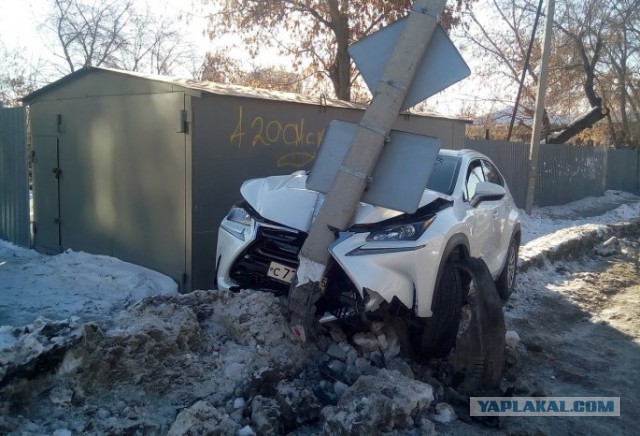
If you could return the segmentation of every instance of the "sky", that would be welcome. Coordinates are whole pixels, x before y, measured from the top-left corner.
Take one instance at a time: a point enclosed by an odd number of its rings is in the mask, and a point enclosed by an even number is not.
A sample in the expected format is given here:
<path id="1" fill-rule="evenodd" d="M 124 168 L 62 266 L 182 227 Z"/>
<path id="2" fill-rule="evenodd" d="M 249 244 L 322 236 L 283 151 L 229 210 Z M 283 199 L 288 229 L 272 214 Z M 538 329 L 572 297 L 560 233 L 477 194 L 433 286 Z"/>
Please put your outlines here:
<path id="1" fill-rule="evenodd" d="M 41 22 L 45 17 L 44 11 L 48 8 L 48 0 L 28 0 L 24 1 L 12 0 L 0 0 L 0 39 L 10 48 L 22 46 L 27 47 L 29 50 L 38 51 L 38 47 L 42 42 L 38 34 L 36 23 Z"/>
<path id="2" fill-rule="evenodd" d="M 31 63 L 44 62 L 58 62 L 61 60 L 53 55 L 50 44 L 41 25 L 52 8 L 53 0 L 0 0 L 0 39 L 8 49 L 18 48 Z M 189 22 L 181 21 L 183 35 L 198 55 L 203 57 L 208 50 L 215 51 L 217 45 L 202 34 L 206 26 L 206 20 L 203 13 L 199 14 L 191 8 L 184 6 L 191 4 L 185 0 L 134 0 L 134 6 L 141 8 L 146 7 L 148 1 L 152 4 L 151 10 L 163 15 L 172 17 L 181 14 L 189 17 Z M 427 102 L 427 110 L 451 116 L 459 115 L 464 109 L 483 97 L 480 86 L 475 82 L 472 74 L 471 78 L 467 79 L 443 92 L 432 97 Z M 266 67 L 287 68 L 287 59 L 280 56 L 273 50 L 265 50 L 252 64 Z M 219 47 L 237 46 L 226 50 L 234 57 L 241 59 L 248 57 L 239 43 L 239 37 L 230 36 L 227 40 L 219 41 Z M 481 61 L 463 52 L 465 59 L 473 71 L 474 65 Z M 177 76 L 189 77 L 189 69 L 178 71 Z"/>
<path id="3" fill-rule="evenodd" d="M 0 0 L 0 40 L 9 48 L 15 48 L 24 49 L 23 53 L 30 58 L 42 58 L 46 60 L 53 59 L 42 25 L 48 15 L 52 10 L 53 0 Z M 150 10 L 158 11 L 158 15 L 177 15 L 185 1 L 175 0 L 150 0 L 154 6 Z M 186 37 L 200 50 L 204 49 L 207 40 L 201 37 L 199 22 L 204 26 L 204 20 L 199 20 L 194 16 L 193 24 L 183 26 Z M 146 7 L 148 0 L 134 0 L 134 6 L 142 8 Z"/>
<path id="4" fill-rule="evenodd" d="M 0 0 L 0 40 L 9 48 L 15 48 L 24 49 L 23 53 L 31 58 L 53 59 L 42 25 L 48 15 L 52 10 L 53 0 Z M 141 9 L 151 5 L 150 10 L 159 16 L 176 17 L 181 14 L 189 19 L 180 21 L 179 25 L 186 40 L 190 42 L 197 53 L 204 55 L 206 51 L 216 47 L 215 43 L 202 34 L 208 24 L 205 14 L 196 12 L 184 6 L 189 4 L 189 0 L 133 0 L 134 6 Z M 262 64 L 276 65 L 280 63 L 272 51 L 266 51 L 256 60 Z M 227 46 L 239 43 L 239 38 L 228 37 L 228 39 L 218 42 L 220 46 Z M 240 48 L 230 50 L 233 55 L 241 57 L 244 53 Z"/>

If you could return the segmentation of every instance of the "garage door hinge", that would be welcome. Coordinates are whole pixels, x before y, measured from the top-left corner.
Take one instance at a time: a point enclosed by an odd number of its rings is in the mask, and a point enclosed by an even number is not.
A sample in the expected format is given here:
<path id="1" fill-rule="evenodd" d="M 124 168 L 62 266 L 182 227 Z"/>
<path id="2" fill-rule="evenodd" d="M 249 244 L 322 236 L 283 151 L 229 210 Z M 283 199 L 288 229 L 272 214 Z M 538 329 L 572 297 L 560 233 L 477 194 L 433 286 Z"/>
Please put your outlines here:
<path id="1" fill-rule="evenodd" d="M 65 128 L 62 114 L 56 114 L 56 129 L 57 133 L 63 133 L 65 132 Z"/>
<path id="2" fill-rule="evenodd" d="M 190 121 L 188 115 L 189 115 L 187 110 L 183 109 L 184 110 L 180 110 L 180 123 L 178 133 L 183 133 L 188 134 L 189 132 L 189 123 Z"/>

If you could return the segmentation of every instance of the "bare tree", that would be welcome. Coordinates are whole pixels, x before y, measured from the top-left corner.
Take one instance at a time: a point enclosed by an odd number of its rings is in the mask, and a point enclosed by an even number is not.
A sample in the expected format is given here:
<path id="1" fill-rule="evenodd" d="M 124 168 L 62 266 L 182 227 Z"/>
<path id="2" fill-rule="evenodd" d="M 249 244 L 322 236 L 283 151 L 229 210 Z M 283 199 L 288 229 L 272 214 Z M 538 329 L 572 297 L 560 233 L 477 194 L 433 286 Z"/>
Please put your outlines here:
<path id="1" fill-rule="evenodd" d="M 133 71 L 146 71 L 152 73 L 170 75 L 176 66 L 184 64 L 193 56 L 191 47 L 184 40 L 181 33 L 175 25 L 175 21 L 165 17 L 161 17 L 151 14 L 149 10 L 144 11 L 146 12 L 133 14 L 130 19 L 130 25 L 125 28 L 128 42 L 117 55 L 120 68 Z"/>
<path id="2" fill-rule="evenodd" d="M 574 118 L 547 128 L 547 141 L 562 143 L 574 138 L 588 140 L 593 125 L 604 118 L 608 122 L 611 142 L 618 145 L 639 142 L 637 133 L 639 100 L 635 85 L 639 83 L 639 71 L 633 66 L 640 64 L 640 39 L 639 28 L 640 0 L 565 0 L 558 5 L 546 108 L 553 120 Z M 535 45 L 530 65 L 524 66 L 524 56 L 537 0 L 485 0 L 483 6 L 489 7 L 493 13 L 486 13 L 481 16 L 471 11 L 465 17 L 465 39 L 487 60 L 479 72 L 485 83 L 498 83 L 494 98 L 506 106 L 512 106 L 519 75 L 524 67 L 528 70 L 525 83 L 522 116 L 524 120 L 531 118 L 537 80 L 536 71 L 539 64 L 539 44 Z"/>
<path id="3" fill-rule="evenodd" d="M 528 50 L 538 2 L 537 0 L 486 0 L 478 10 L 482 13 L 471 10 L 464 15 L 463 38 L 476 56 L 480 57 L 485 61 L 473 72 L 493 94 L 492 98 L 498 105 L 494 118 L 500 123 L 508 122 L 510 117 L 522 71 L 526 69 L 519 110 L 516 114 L 519 124 L 524 125 L 533 117 L 538 79 L 537 68 L 540 62 L 541 49 L 539 44 L 534 44 L 529 63 L 525 64 L 526 55 Z M 559 104 L 558 94 L 553 91 L 546 105 L 551 106 Z M 551 70 L 550 86 L 552 90 L 557 81 L 554 76 L 554 66 Z"/>
<path id="4" fill-rule="evenodd" d="M 217 53 L 207 53 L 204 60 L 197 70 L 193 74 L 194 78 L 198 80 L 212 81 L 225 84 L 234 84 L 258 88 L 289 92 L 301 93 L 303 84 L 301 79 L 297 74 L 272 67 L 268 68 L 256 66 L 252 66 L 248 69 L 235 60 L 218 51 Z"/>
<path id="5" fill-rule="evenodd" d="M 640 81 L 640 70 L 638 66 L 640 62 L 640 0 L 621 0 L 619 1 L 609 1 L 608 5 L 611 10 L 610 17 L 610 30 L 603 48 L 605 53 L 604 59 L 605 69 L 602 75 L 607 76 L 608 80 L 601 80 L 600 84 L 603 94 L 610 96 L 608 105 L 612 108 L 611 115 L 607 119 L 610 127 L 610 131 L 616 145 L 635 144 L 637 147 L 640 143 L 640 95 L 638 91 L 638 85 Z"/>
<path id="6" fill-rule="evenodd" d="M 185 62 L 191 55 L 191 50 L 185 43 L 174 21 L 151 14 L 149 10 L 140 12 L 134 8 L 133 0 L 54 0 L 55 9 L 45 25 L 51 31 L 55 33 L 58 44 L 54 50 L 55 54 L 63 60 L 66 72 L 72 72 L 85 66 L 100 66 L 118 68 L 134 71 L 142 71 L 163 74 L 170 74 L 176 65 Z"/>
<path id="7" fill-rule="evenodd" d="M 240 78 L 239 73 L 241 69 L 240 64 L 235 60 L 221 52 L 207 52 L 204 59 L 192 72 L 192 76 L 197 80 L 204 81 L 211 81 L 223 84 L 239 83 Z"/>
<path id="8" fill-rule="evenodd" d="M 28 61 L 19 49 L 9 49 L 0 41 L 0 107 L 6 106 L 10 107 L 19 105 L 20 98 L 35 90 L 38 84 L 40 76 L 40 61 L 32 64 Z"/>
<path id="9" fill-rule="evenodd" d="M 80 0 L 55 0 L 55 10 L 49 21 L 50 28 L 55 31 L 62 50 L 62 54 L 55 53 L 64 60 L 70 73 L 83 66 L 117 66 L 116 55 L 127 43 L 125 35 L 125 29 L 131 17 L 132 5 L 131 0 L 123 1 L 115 0 L 103 2 L 97 0 L 92 3 L 86 3 Z"/>
<path id="10" fill-rule="evenodd" d="M 586 113 L 574 120 L 556 133 L 548 137 L 548 141 L 554 143 L 561 143 L 565 142 L 607 116 L 608 110 L 603 104 L 602 97 L 596 92 L 596 83 L 597 69 L 601 62 L 604 52 L 605 37 L 610 31 L 610 11 L 603 2 L 595 1 L 575 1 L 567 0 L 564 4 L 564 10 L 560 10 L 556 22 L 556 26 L 568 41 L 573 53 L 569 52 L 576 61 L 572 64 L 567 64 L 564 70 L 566 74 L 576 69 L 582 73 L 582 85 L 586 99 L 590 107 Z"/>

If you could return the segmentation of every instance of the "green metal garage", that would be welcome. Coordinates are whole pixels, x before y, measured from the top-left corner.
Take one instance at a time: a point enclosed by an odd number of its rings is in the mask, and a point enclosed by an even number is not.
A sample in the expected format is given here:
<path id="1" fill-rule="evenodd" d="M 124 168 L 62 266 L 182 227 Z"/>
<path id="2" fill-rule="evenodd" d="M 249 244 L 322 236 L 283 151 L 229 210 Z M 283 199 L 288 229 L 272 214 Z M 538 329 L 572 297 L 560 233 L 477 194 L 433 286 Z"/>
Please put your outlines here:
<path id="1" fill-rule="evenodd" d="M 365 106 L 345 102 L 313 99 L 293 94 L 140 74 L 118 70 L 89 67 L 73 73 L 27 96 L 23 101 L 29 106 L 33 172 L 34 206 L 34 245 L 40 251 L 53 254 L 69 249 L 109 255 L 157 270 L 175 279 L 183 290 L 208 289 L 213 286 L 218 224 L 232 203 L 239 199 L 239 187 L 245 179 L 309 169 L 330 120 L 359 121 Z M 399 116 L 394 129 L 439 137 L 444 148 L 464 143 L 466 120 L 410 114 Z"/>

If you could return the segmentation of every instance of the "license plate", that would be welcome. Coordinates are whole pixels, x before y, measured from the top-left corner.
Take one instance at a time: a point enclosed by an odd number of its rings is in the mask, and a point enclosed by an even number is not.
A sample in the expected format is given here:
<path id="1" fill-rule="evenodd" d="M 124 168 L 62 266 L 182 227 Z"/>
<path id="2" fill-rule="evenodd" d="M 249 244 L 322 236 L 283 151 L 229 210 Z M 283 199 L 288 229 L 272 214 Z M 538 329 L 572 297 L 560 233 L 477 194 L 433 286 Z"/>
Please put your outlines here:
<path id="1" fill-rule="evenodd" d="M 291 283 L 296 273 L 296 269 L 287 266 L 276 262 L 271 262 L 267 274 L 268 276 L 280 281 L 287 283 Z"/>

